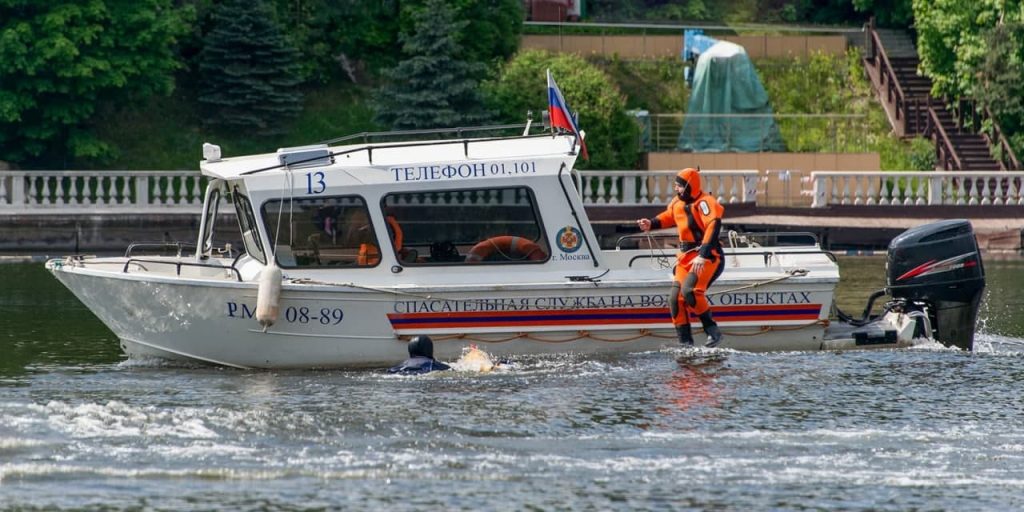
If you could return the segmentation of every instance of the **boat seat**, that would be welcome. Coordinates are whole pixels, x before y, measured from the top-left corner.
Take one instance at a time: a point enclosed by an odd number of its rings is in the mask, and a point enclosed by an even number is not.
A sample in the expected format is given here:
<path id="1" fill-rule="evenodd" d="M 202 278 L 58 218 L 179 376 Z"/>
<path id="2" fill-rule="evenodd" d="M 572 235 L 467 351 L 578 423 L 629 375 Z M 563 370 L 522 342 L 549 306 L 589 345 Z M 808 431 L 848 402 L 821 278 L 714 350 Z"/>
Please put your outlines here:
<path id="1" fill-rule="evenodd" d="M 278 264 L 284 267 L 293 267 L 297 266 L 297 261 L 290 245 L 282 245 L 277 247 L 275 254 Z"/>

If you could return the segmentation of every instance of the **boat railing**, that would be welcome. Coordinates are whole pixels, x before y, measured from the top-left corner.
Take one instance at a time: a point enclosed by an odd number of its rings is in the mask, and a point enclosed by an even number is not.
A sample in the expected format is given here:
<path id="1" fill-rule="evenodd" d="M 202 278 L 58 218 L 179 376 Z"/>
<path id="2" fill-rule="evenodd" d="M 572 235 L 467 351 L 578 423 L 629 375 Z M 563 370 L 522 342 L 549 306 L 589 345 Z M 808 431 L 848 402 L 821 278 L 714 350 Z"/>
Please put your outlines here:
<path id="1" fill-rule="evenodd" d="M 474 134 L 482 134 L 515 130 L 522 131 L 528 127 L 535 128 L 544 128 L 543 124 L 521 123 L 519 124 L 491 125 L 485 126 L 414 130 L 403 130 L 372 132 L 364 132 L 326 140 L 318 142 L 317 144 L 336 145 L 344 143 L 360 142 L 364 144 L 372 144 L 375 140 L 392 139 L 408 139 L 423 136 L 431 136 L 434 141 L 439 136 L 453 136 L 458 140 Z"/>
<path id="2" fill-rule="evenodd" d="M 250 175 L 272 170 L 281 169 L 287 167 L 292 167 L 350 154 L 366 152 L 369 164 L 373 164 L 374 151 L 402 148 L 436 146 L 459 144 L 463 146 L 464 155 L 469 159 L 469 149 L 472 144 L 513 139 L 537 138 L 550 136 L 547 134 L 526 134 L 515 136 L 505 136 L 466 138 L 460 138 L 440 141 L 435 138 L 427 141 L 418 141 L 389 143 L 369 144 L 337 151 L 326 151 L 322 150 L 306 158 L 301 158 L 287 162 L 241 172 L 240 175 Z"/>
<path id="3" fill-rule="evenodd" d="M 577 171 L 577 189 L 585 205 L 621 205 L 630 206 L 667 204 L 675 194 L 672 185 L 678 170 L 605 171 L 600 170 Z M 757 170 L 709 170 L 701 172 L 704 190 L 714 196 L 724 204 L 747 203 L 755 203 L 760 175 Z"/>
<path id="4" fill-rule="evenodd" d="M 134 242 L 129 245 L 125 252 L 124 257 L 128 258 L 132 257 L 133 252 L 137 250 L 158 250 L 161 252 L 168 249 L 174 250 L 176 257 L 181 257 L 184 249 L 190 249 L 194 252 L 197 244 L 191 243 L 174 241 L 176 242 Z"/>
<path id="5" fill-rule="evenodd" d="M 725 252 L 723 256 L 762 256 L 764 260 L 764 264 L 767 268 L 775 257 L 783 255 L 799 255 L 803 256 L 812 255 L 822 255 L 829 259 L 832 263 L 837 263 L 837 259 L 834 253 L 830 251 L 818 249 L 819 250 L 769 250 L 735 253 Z M 656 254 L 652 252 L 651 253 L 634 255 L 628 260 L 628 267 L 632 269 L 634 262 L 640 260 L 649 260 L 670 258 L 674 255 L 664 254 Z"/>
<path id="6" fill-rule="evenodd" d="M 723 243 L 723 247 L 732 248 L 741 248 L 740 244 L 746 244 L 742 247 L 751 248 L 757 248 L 769 244 L 768 240 L 774 238 L 772 245 L 786 247 L 803 247 L 816 248 L 820 245 L 817 235 L 811 232 L 796 231 L 790 232 L 739 232 L 730 230 L 719 237 Z M 674 245 L 678 235 L 674 232 L 668 233 L 637 233 L 625 235 L 618 238 L 615 245 L 616 250 L 623 248 L 622 243 L 635 241 L 638 247 L 645 241 L 652 240 L 671 240 L 670 245 Z M 792 240 L 798 240 L 802 238 L 807 239 L 809 243 L 793 243 Z M 779 238 L 785 239 L 784 243 L 779 244 Z M 761 240 L 760 244 L 754 239 Z"/>
<path id="7" fill-rule="evenodd" d="M 165 265 L 174 265 L 176 268 L 176 275 L 181 276 L 182 267 L 189 267 L 208 268 L 233 272 L 238 282 L 242 282 L 242 278 L 240 272 L 236 267 L 237 261 L 243 255 L 239 253 L 239 256 L 235 258 L 230 266 L 226 267 L 222 265 L 178 260 L 165 260 L 141 258 L 128 258 L 125 262 L 123 268 L 123 273 L 129 273 L 129 268 L 133 264 L 141 268 L 145 271 L 150 271 L 142 263 Z"/>

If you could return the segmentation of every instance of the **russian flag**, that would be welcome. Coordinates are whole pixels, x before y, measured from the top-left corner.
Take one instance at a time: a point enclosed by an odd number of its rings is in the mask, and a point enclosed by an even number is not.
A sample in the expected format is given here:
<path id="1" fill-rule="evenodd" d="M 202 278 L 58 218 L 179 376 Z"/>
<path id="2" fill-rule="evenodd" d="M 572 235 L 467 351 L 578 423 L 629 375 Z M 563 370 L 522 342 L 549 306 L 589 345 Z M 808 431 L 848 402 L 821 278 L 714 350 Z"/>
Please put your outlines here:
<path id="1" fill-rule="evenodd" d="M 589 160 L 589 156 L 585 143 L 578 127 L 570 112 L 567 104 L 562 94 L 552 76 L 550 70 L 547 70 L 547 77 L 549 97 L 549 111 L 550 121 L 553 127 L 559 127 L 571 131 L 575 136 L 580 145 L 582 155 L 585 160 Z"/>

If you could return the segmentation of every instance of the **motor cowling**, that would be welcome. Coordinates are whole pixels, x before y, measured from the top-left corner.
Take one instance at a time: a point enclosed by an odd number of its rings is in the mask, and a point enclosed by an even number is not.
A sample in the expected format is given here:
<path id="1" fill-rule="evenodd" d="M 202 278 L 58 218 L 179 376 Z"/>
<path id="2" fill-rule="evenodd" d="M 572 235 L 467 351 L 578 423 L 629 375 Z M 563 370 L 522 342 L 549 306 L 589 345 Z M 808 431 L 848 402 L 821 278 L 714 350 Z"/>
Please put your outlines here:
<path id="1" fill-rule="evenodd" d="M 909 303 L 921 303 L 927 309 L 936 340 L 946 345 L 972 351 L 978 310 L 985 284 L 984 272 L 981 255 L 970 222 L 961 218 L 936 222 L 909 229 L 892 240 L 888 248 L 887 263 L 887 291 L 893 299 L 904 299 Z"/>

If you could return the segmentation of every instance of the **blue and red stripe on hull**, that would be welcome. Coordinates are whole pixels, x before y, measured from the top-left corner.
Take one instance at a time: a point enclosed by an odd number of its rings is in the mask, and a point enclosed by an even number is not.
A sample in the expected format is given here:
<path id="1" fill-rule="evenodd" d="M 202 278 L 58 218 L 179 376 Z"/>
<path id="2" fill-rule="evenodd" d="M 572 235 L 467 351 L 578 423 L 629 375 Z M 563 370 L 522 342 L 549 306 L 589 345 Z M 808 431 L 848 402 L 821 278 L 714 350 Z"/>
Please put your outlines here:
<path id="1" fill-rule="evenodd" d="M 593 309 L 457 312 L 429 313 L 392 313 L 387 315 L 394 330 L 435 329 L 498 328 L 521 330 L 525 328 L 559 326 L 575 328 L 610 325 L 653 325 L 670 323 L 668 308 L 597 308 Z M 748 322 L 813 321 L 818 319 L 821 311 L 821 304 L 798 304 L 793 305 L 739 306 L 718 306 L 713 308 L 715 320 L 722 324 Z M 691 315 L 691 322 L 699 322 L 698 318 Z"/>

